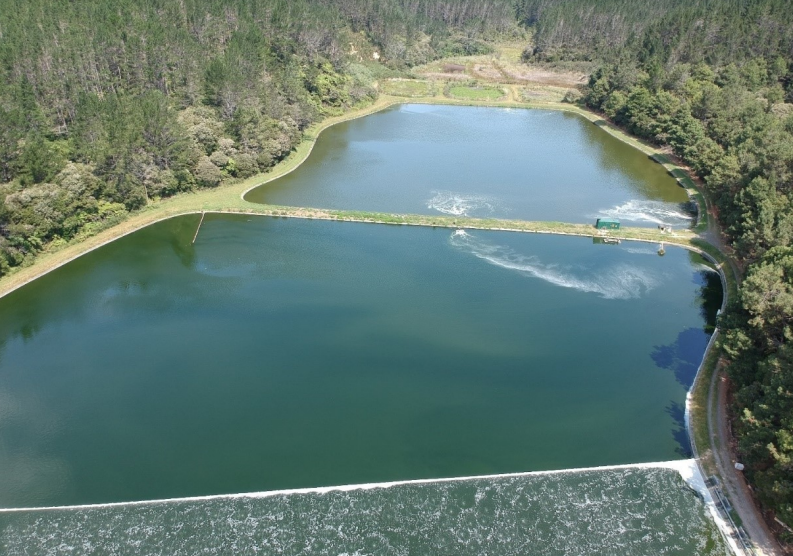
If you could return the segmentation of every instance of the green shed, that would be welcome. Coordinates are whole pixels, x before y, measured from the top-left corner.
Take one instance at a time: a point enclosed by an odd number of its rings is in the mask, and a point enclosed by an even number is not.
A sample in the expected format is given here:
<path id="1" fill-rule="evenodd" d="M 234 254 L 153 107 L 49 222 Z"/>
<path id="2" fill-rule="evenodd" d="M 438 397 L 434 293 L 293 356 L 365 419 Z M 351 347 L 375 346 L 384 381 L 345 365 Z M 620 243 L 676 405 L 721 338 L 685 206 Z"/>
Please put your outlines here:
<path id="1" fill-rule="evenodd" d="M 596 229 L 620 229 L 620 221 L 616 219 L 610 218 L 598 218 L 596 222 Z"/>

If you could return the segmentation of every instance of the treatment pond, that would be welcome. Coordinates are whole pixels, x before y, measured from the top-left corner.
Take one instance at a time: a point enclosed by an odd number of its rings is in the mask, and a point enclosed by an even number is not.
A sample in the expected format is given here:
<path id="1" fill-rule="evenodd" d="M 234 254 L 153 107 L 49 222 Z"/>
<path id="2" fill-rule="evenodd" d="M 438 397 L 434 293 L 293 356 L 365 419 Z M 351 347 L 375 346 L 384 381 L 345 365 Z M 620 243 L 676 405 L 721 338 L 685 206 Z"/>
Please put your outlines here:
<path id="1" fill-rule="evenodd" d="M 335 125 L 321 133 L 309 158 L 293 172 L 247 193 L 246 200 L 279 205 L 400 213 L 440 214 L 582 223 L 593 223 L 597 217 L 615 217 L 632 226 L 689 226 L 693 220 L 687 192 L 657 163 L 580 116 L 554 111 L 411 104 L 401 106 L 359 119 Z"/>
<path id="2" fill-rule="evenodd" d="M 191 241 L 200 217 L 196 215 L 165 220 L 92 252 L 0 299 L 0 507 L 58 505 L 123 501 L 669 460 L 684 456 L 688 445 L 683 426 L 684 399 L 708 340 L 708 326 L 721 300 L 718 275 L 695 254 L 673 247 L 661 258 L 649 244 L 596 245 L 584 238 L 251 217 L 207 215 L 194 246 Z"/>
<path id="3" fill-rule="evenodd" d="M 673 247 L 661 258 L 653 244 L 604 245 L 584 238 L 208 214 L 196 238 L 198 214 L 162 221 L 85 255 L 0 299 L 0 554 L 22 554 L 375 554 L 720 555 L 726 548 L 702 500 L 688 487 L 694 474 L 683 420 L 685 396 L 704 352 L 721 299 L 720 277 L 698 255 Z M 598 217 L 618 218 L 627 224 L 688 226 L 692 220 L 685 192 L 661 167 L 580 117 L 556 112 L 407 105 L 326 129 L 306 162 L 290 174 L 247 193 L 250 200 L 285 205 L 390 212 L 481 216 L 591 223 Z M 671 460 L 643 467 L 573 470 L 569 469 Z M 546 470 L 567 471 L 495 477 L 491 475 Z"/>

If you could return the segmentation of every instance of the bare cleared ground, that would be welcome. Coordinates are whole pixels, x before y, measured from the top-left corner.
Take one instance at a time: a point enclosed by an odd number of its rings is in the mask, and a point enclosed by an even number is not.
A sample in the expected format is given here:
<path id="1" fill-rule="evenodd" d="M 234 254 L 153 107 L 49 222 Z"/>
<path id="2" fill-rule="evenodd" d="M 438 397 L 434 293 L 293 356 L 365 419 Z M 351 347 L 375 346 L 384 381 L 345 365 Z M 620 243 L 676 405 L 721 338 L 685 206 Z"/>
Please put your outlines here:
<path id="1" fill-rule="evenodd" d="M 534 83 L 538 83 L 556 86 L 573 88 L 585 84 L 589 75 L 566 72 L 558 72 L 538 67 L 530 66 L 525 66 L 522 68 L 511 67 L 505 66 L 503 69 L 505 74 L 518 81 L 522 81 Z"/>
<path id="2" fill-rule="evenodd" d="M 546 85 L 531 84 L 519 88 L 520 94 L 522 98 L 528 101 L 543 101 L 560 102 L 563 100 L 570 89 L 569 88 Z"/>
<path id="3" fill-rule="evenodd" d="M 462 73 L 454 73 L 432 72 L 427 72 L 419 74 L 422 78 L 441 80 L 466 81 L 470 79 L 469 75 Z"/>
<path id="4" fill-rule="evenodd" d="M 424 78 L 454 80 L 473 79 L 503 83 L 520 84 L 537 84 L 565 88 L 565 89 L 576 88 L 586 83 L 589 77 L 587 74 L 567 71 L 557 71 L 541 67 L 489 56 L 472 56 L 453 59 L 454 63 L 467 67 L 464 73 L 443 71 L 443 63 L 436 62 L 414 68 L 413 73 L 416 77 Z"/>
<path id="5" fill-rule="evenodd" d="M 488 79 L 499 80 L 503 78 L 503 74 L 497 68 L 492 65 L 482 64 L 475 64 L 473 67 L 473 72 L 476 76 Z"/>

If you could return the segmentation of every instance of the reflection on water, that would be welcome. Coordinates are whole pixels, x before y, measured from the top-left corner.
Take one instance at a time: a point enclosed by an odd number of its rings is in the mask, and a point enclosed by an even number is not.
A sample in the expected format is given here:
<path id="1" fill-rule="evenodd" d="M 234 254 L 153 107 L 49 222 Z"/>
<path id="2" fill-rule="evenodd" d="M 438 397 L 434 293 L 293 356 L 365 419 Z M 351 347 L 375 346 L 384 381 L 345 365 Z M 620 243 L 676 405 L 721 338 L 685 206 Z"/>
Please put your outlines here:
<path id="1" fill-rule="evenodd" d="M 403 213 L 444 214 L 593 223 L 595 218 L 612 214 L 636 225 L 653 227 L 661 223 L 686 227 L 693 221 L 685 207 L 689 200 L 686 193 L 662 166 L 577 115 L 541 110 L 506 110 L 476 107 L 405 105 L 328 128 L 319 138 L 309 158 L 293 172 L 247 193 L 246 200 L 270 204 Z"/>
<path id="2" fill-rule="evenodd" d="M 681 331 L 674 342 L 668 345 L 655 345 L 651 356 L 657 368 L 670 370 L 678 383 L 688 389 L 692 387 L 702 361 L 703 355 L 714 329 L 718 310 L 722 302 L 723 291 L 720 276 L 712 267 L 705 263 L 701 256 L 693 252 L 689 254 L 694 269 L 693 282 L 699 286 L 699 294 L 697 298 L 703 320 L 701 327 L 693 327 Z M 691 446 L 685 419 L 685 405 L 674 400 L 666 409 L 677 427 L 672 433 L 679 446 L 678 453 L 684 457 L 691 457 Z"/>
<path id="3" fill-rule="evenodd" d="M 691 445 L 685 418 L 685 405 L 676 401 L 672 401 L 667 408 L 667 412 L 675 423 L 675 427 L 672 431 L 672 435 L 678 444 L 677 451 L 680 456 L 686 458 L 692 457 Z"/>
<path id="4" fill-rule="evenodd" d="M 656 346 L 651 356 L 659 368 L 672 370 L 677 381 L 686 388 L 690 388 L 694 381 L 699 366 L 702 360 L 702 356 L 711 336 L 699 328 L 690 328 L 680 332 L 674 344 L 663 346 Z"/>
<path id="5" fill-rule="evenodd" d="M 702 327 L 693 327 L 681 331 L 674 342 L 668 345 L 655 346 L 651 356 L 658 368 L 671 370 L 679 383 L 688 389 L 692 386 L 702 360 L 702 356 L 715 327 L 718 310 L 721 306 L 723 297 L 722 283 L 719 274 L 698 255 L 694 253 L 689 254 L 693 265 L 696 270 L 693 274 L 693 282 L 699 286 L 699 294 L 697 298 L 703 323 Z"/>
<path id="6" fill-rule="evenodd" d="M 169 235 L 168 241 L 173 251 L 178 257 L 183 265 L 188 268 L 191 268 L 195 260 L 195 248 L 192 242 L 195 231 L 201 220 L 201 215 L 195 214 L 174 219 L 173 225 L 173 233 Z"/>
<path id="7" fill-rule="evenodd" d="M 710 266 L 695 262 L 695 268 L 700 269 L 694 275 L 694 282 L 700 285 L 700 290 L 697 299 L 699 300 L 701 313 L 705 326 L 704 330 L 707 334 L 711 334 L 715 328 L 718 314 L 722 304 L 723 298 L 723 288 L 720 275 Z M 697 258 L 701 257 L 692 253 Z"/>
<path id="8" fill-rule="evenodd" d="M 685 388 L 673 373 L 690 362 L 698 346 L 680 332 L 702 330 L 701 285 L 691 281 L 692 266 L 702 262 L 672 248 L 664 258 L 630 253 L 637 245 L 593 246 L 590 239 L 493 232 L 454 233 L 439 229 L 207 215 L 195 246 L 190 246 L 198 217 L 164 221 L 88 254 L 0 300 L 0 389 L 4 400 L 24 400 L 23 409 L 6 406 L 0 428 L 0 507 L 132 500 L 429 477 L 441 477 L 664 460 L 677 457 L 676 421 L 666 408 L 684 400 Z"/>

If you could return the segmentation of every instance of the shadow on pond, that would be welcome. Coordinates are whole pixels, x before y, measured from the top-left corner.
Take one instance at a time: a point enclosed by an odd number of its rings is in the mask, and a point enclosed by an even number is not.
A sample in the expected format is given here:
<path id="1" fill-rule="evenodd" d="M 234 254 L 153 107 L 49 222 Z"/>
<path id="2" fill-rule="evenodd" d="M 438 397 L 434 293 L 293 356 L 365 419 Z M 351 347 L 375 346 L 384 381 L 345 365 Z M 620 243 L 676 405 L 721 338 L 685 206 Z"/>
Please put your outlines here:
<path id="1" fill-rule="evenodd" d="M 723 292 L 720 274 L 714 271 L 708 270 L 695 273 L 694 278 L 694 282 L 700 285 L 699 295 L 697 297 L 700 303 L 700 313 L 705 323 L 704 331 L 708 334 L 712 334 L 715 329 L 718 312 L 721 307 L 723 299 Z"/>
<path id="2" fill-rule="evenodd" d="M 200 215 L 192 215 L 189 217 L 179 217 L 171 219 L 174 221 L 167 240 L 175 255 L 177 256 L 184 267 L 190 269 L 194 269 L 196 253 L 192 238 L 196 231 L 201 219 Z"/>
<path id="3" fill-rule="evenodd" d="M 651 356 L 656 365 L 661 368 L 673 371 L 676 381 L 687 388 L 691 388 L 705 349 L 709 340 L 709 334 L 698 328 L 688 328 L 680 333 L 673 344 L 662 346 L 655 346 Z"/>
<path id="4" fill-rule="evenodd" d="M 685 406 L 681 403 L 672 401 L 665 409 L 666 413 L 673 419 L 675 427 L 672 431 L 672 435 L 677 445 L 676 451 L 681 457 L 688 458 L 693 456 L 689 437 L 685 422 Z"/>
<path id="5" fill-rule="evenodd" d="M 700 313 L 703 320 L 703 328 L 694 327 L 688 328 L 679 333 L 675 342 L 669 345 L 655 346 L 650 356 L 658 367 L 672 371 L 677 381 L 688 390 L 692 385 L 711 335 L 714 331 L 717 315 L 722 302 L 722 287 L 719 274 L 709 269 L 695 272 L 693 276 L 693 282 L 699 285 L 699 295 Z M 692 264 L 698 264 L 697 260 L 692 260 Z"/>
<path id="6" fill-rule="evenodd" d="M 695 272 L 692 279 L 699 287 L 698 299 L 703 323 L 703 328 L 692 327 L 680 332 L 675 342 L 669 345 L 655 346 L 651 356 L 657 367 L 672 371 L 678 383 L 688 389 L 692 386 L 704 356 L 705 349 L 715 328 L 718 311 L 721 306 L 723 293 L 720 275 L 716 272 L 709 269 Z M 682 457 L 692 457 L 689 437 L 685 422 L 685 405 L 678 402 L 673 402 L 665 408 L 675 424 L 672 434 L 678 446 L 676 450 Z M 701 264 L 697 255 L 692 253 L 692 264 Z"/>

